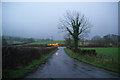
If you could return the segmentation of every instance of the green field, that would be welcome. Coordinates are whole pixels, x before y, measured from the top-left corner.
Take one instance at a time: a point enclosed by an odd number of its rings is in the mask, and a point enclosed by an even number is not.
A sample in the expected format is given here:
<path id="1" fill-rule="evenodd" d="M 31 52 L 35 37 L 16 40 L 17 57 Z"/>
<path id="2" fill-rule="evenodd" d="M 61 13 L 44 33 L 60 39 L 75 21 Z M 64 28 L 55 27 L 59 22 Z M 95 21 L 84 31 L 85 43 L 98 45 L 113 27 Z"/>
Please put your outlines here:
<path id="1" fill-rule="evenodd" d="M 88 42 L 83 42 L 85 43 L 79 42 L 79 45 L 87 45 L 91 43 Z"/>
<path id="2" fill-rule="evenodd" d="M 59 40 L 57 41 L 42 41 L 34 42 L 26 44 L 25 45 L 40 44 L 51 44 L 56 43 L 61 44 L 65 44 L 63 40 Z M 91 44 L 87 42 L 81 43 L 83 42 L 79 42 L 79 45 L 86 45 Z M 18 44 L 23 42 L 13 41 L 15 42 L 10 43 L 12 42 L 7 42 L 10 44 L 14 44 L 18 43 Z M 21 43 L 20 45 L 16 45 L 18 46 L 22 46 Z"/>
<path id="3" fill-rule="evenodd" d="M 65 44 L 64 41 L 60 40 L 58 41 L 42 41 L 36 42 L 25 44 L 25 45 L 38 44 L 51 44 L 56 43 L 61 44 Z M 90 44 L 86 42 L 83 44 L 80 42 L 79 41 L 79 45 L 87 45 Z M 15 42 L 18 43 L 20 42 Z"/>
<path id="4" fill-rule="evenodd" d="M 39 42 L 27 43 L 30 44 L 49 44 L 56 43 L 61 44 L 65 44 L 64 41 L 60 40 L 58 41 L 43 41 Z M 82 42 L 79 42 L 79 45 L 87 45 L 90 43 L 86 42 L 85 42 L 82 44 Z"/>
<path id="5" fill-rule="evenodd" d="M 97 58 L 106 59 L 111 60 L 113 62 L 118 63 L 118 49 L 120 49 L 120 48 L 80 48 L 83 49 L 95 49 L 97 53 Z"/>
<path id="6" fill-rule="evenodd" d="M 66 53 L 70 56 L 79 60 L 93 65 L 99 67 L 112 71 L 117 72 L 119 72 L 119 68 L 120 62 L 118 60 L 118 49 L 120 49 L 120 48 L 80 48 L 83 49 L 95 49 L 97 53 L 97 56 L 86 56 L 88 55 L 83 56 L 78 53 L 78 54 L 73 53 L 72 51 L 66 48 L 65 49 Z"/>
<path id="7" fill-rule="evenodd" d="M 43 41 L 45 42 L 40 41 L 42 42 L 38 42 L 28 43 L 29 44 L 52 44 L 53 43 L 64 44 L 64 41 Z"/>

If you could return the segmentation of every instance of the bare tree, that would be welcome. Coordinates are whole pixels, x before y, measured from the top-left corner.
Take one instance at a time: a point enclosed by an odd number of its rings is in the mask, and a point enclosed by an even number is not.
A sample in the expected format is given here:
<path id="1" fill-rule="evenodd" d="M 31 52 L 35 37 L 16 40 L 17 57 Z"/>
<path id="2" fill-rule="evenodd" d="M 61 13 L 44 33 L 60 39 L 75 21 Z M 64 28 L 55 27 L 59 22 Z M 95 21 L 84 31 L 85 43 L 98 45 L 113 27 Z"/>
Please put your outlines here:
<path id="1" fill-rule="evenodd" d="M 73 45 L 73 39 L 72 39 L 70 34 L 66 34 L 64 37 L 65 41 L 64 42 L 66 45 L 66 47 L 71 48 L 73 47 L 72 43 Z"/>
<path id="2" fill-rule="evenodd" d="M 66 14 L 63 19 L 60 19 L 59 29 L 61 29 L 68 32 L 72 37 L 74 41 L 74 48 L 76 52 L 78 50 L 78 46 L 79 36 L 82 36 L 88 33 L 89 31 L 89 27 L 88 22 L 84 15 L 82 15 L 78 12 L 76 11 L 72 11 L 74 12 L 67 11 Z"/>

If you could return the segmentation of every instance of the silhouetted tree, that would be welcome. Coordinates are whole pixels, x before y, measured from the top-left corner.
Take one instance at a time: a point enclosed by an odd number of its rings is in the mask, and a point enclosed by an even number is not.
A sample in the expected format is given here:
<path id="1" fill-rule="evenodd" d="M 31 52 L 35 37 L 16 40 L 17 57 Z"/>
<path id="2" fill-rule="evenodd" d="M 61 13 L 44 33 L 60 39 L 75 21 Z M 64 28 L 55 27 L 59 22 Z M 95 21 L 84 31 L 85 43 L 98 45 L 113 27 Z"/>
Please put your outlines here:
<path id="1" fill-rule="evenodd" d="M 73 48 L 73 39 L 72 39 L 70 34 L 66 34 L 64 38 L 66 40 L 64 42 L 68 48 Z"/>
<path id="2" fill-rule="evenodd" d="M 60 20 L 60 24 L 59 29 L 63 29 L 64 31 L 64 28 L 66 32 L 67 31 L 72 37 L 74 41 L 74 46 L 76 52 L 78 50 L 78 46 L 79 36 L 82 35 L 87 34 L 89 32 L 89 28 L 90 28 L 88 24 L 88 22 L 84 15 L 81 15 L 79 12 L 75 11 L 71 12 L 70 11 L 66 12 L 66 14 L 63 19 Z"/>
<path id="3" fill-rule="evenodd" d="M 100 44 L 99 45 L 103 44 L 103 41 L 101 37 L 97 35 L 98 36 L 94 36 L 92 39 L 92 42 L 96 44 Z"/>
<path id="4" fill-rule="evenodd" d="M 114 45 L 118 45 L 119 35 L 109 34 L 104 36 L 103 35 L 103 39 L 105 43 L 110 45 L 110 44 Z"/>
<path id="5" fill-rule="evenodd" d="M 36 41 L 32 38 L 30 38 L 29 37 L 28 42 L 34 42 Z"/>

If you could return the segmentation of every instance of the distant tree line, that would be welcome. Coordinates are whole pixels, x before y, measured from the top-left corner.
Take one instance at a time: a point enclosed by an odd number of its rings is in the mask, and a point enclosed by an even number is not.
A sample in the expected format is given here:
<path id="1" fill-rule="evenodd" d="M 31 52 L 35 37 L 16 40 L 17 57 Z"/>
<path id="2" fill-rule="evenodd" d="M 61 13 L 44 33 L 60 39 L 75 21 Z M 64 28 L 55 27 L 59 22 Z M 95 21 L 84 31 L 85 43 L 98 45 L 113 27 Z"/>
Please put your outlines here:
<path id="1" fill-rule="evenodd" d="M 45 39 L 35 39 L 35 41 L 54 41 L 51 39 L 47 38 Z"/>
<path id="2" fill-rule="evenodd" d="M 103 37 L 96 35 L 98 36 L 95 36 L 89 40 L 87 40 L 83 37 L 80 37 L 79 42 L 79 46 L 87 45 L 91 45 L 92 47 L 92 45 L 101 46 L 113 46 L 113 47 L 117 46 L 115 47 L 120 46 L 120 35 L 110 34 L 106 34 L 108 35 L 102 36 Z M 73 41 L 74 41 L 71 36 L 71 35 L 68 34 L 64 37 L 65 41 L 64 41 L 67 47 L 74 47 L 74 45 Z"/>
<path id="3" fill-rule="evenodd" d="M 118 46 L 120 45 L 120 35 L 110 34 L 108 34 L 102 37 L 100 36 L 95 36 L 90 40 L 88 41 L 91 43 L 99 45 L 105 45 Z"/>
<path id="4" fill-rule="evenodd" d="M 27 38 L 18 37 L 10 36 L 2 36 L 2 45 L 16 44 L 25 43 L 30 43 L 38 41 L 50 41 L 52 40 L 48 38 L 46 39 L 41 39 Z"/>

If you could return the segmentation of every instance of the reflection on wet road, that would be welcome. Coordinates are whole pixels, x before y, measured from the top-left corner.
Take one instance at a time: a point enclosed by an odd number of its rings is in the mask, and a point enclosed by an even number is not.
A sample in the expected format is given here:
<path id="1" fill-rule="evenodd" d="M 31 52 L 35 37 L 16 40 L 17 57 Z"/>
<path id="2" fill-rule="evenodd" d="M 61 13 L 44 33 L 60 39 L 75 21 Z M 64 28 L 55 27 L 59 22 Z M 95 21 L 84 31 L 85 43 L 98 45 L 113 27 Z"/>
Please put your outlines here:
<path id="1" fill-rule="evenodd" d="M 82 62 L 76 60 L 70 57 L 64 52 L 64 48 L 63 47 L 59 47 L 59 50 L 50 57 L 45 64 L 42 64 L 37 70 L 25 77 L 26 78 L 116 78 L 117 76 L 118 75 L 111 72 L 98 68 L 95 67 L 88 64 L 86 64 Z"/>

